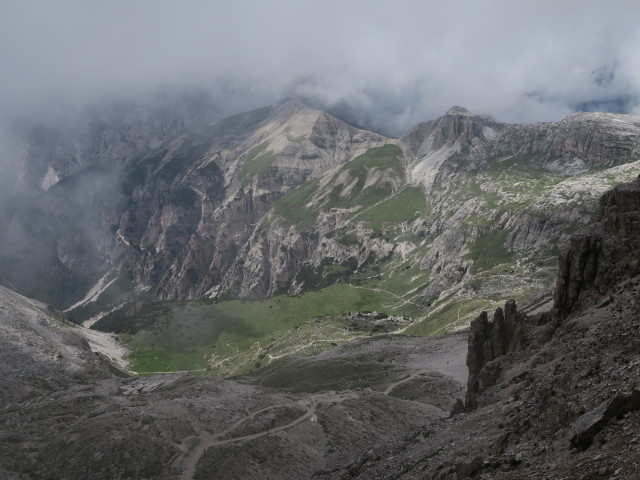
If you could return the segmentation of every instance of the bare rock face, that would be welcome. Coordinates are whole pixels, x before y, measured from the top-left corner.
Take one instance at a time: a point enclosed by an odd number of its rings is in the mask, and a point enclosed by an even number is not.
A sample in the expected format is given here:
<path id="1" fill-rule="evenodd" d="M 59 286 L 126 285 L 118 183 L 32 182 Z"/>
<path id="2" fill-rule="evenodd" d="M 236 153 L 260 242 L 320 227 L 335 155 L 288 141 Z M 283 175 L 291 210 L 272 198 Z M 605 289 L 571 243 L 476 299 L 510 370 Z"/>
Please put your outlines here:
<path id="1" fill-rule="evenodd" d="M 608 168 L 636 161 L 640 152 L 640 122 L 636 117 L 605 114 L 582 113 L 571 115 L 557 122 L 515 125 L 497 122 L 489 117 L 477 115 L 460 108 L 454 108 L 441 118 L 420 124 L 400 139 L 399 143 L 412 161 L 410 165 L 413 182 L 424 184 L 430 209 L 438 214 L 426 212 L 422 234 L 433 242 L 430 251 L 423 256 L 421 266 L 434 270 L 430 284 L 424 291 L 425 300 L 430 302 L 460 280 L 456 272 L 461 268 L 467 272 L 474 266 L 469 246 L 506 232 L 506 238 L 497 246 L 504 251 L 503 258 L 512 253 L 543 251 L 551 245 L 562 244 L 569 240 L 569 232 L 588 224 L 592 221 L 592 210 L 572 202 L 556 201 L 555 196 L 570 197 L 576 195 L 575 187 L 556 192 L 546 191 L 527 199 L 531 206 L 525 209 L 506 205 L 522 193 L 499 181 L 490 172 L 501 172 L 512 175 L 513 183 L 531 175 L 527 173 L 520 178 L 511 172 L 530 170 L 535 175 L 568 178 L 589 172 L 596 168 Z M 469 182 L 469 172 L 479 176 L 477 183 Z M 478 195 L 468 195 L 469 188 L 479 188 Z M 597 194 L 590 194 L 589 202 L 597 200 Z M 600 193 L 609 187 L 600 187 Z M 478 218 L 482 221 L 468 221 Z"/>
<path id="2" fill-rule="evenodd" d="M 622 280 L 637 275 L 640 271 L 640 261 L 637 253 L 640 246 L 640 178 L 635 182 L 618 186 L 601 197 L 599 209 L 599 222 L 587 231 L 572 237 L 569 249 L 561 255 L 556 287 L 554 311 L 557 321 L 561 321 L 576 309 L 583 309 L 599 301 L 602 296 L 612 293 L 613 287 Z"/>
<path id="3" fill-rule="evenodd" d="M 88 383 L 111 377 L 106 361 L 92 351 L 88 342 L 81 334 L 81 329 L 71 325 L 61 319 L 55 319 L 46 311 L 45 306 L 0 286 L 0 410 L 38 396 L 50 393 L 52 390 L 65 388 L 74 383 Z"/>
<path id="4" fill-rule="evenodd" d="M 461 107 L 453 107 L 443 116 L 437 119 L 419 124 L 401 138 L 402 143 L 416 158 L 420 158 L 444 147 L 451 147 L 457 143 L 461 145 L 469 145 L 476 141 L 495 135 L 495 128 L 500 128 L 500 124 L 488 116 L 477 115 Z"/>
<path id="5" fill-rule="evenodd" d="M 577 419 L 572 426 L 571 445 L 581 449 L 585 449 L 591 446 L 594 437 L 605 428 L 607 423 L 614 418 L 620 418 L 629 413 L 640 409 L 640 390 L 636 389 L 629 393 L 616 395 L 616 396 L 604 402 L 594 409 L 586 413 Z"/>
<path id="6" fill-rule="evenodd" d="M 467 410 L 473 410 L 476 406 L 476 399 L 486 388 L 495 384 L 501 372 L 500 362 L 494 361 L 504 355 L 517 351 L 520 347 L 523 334 L 524 314 L 518 311 L 514 300 L 506 302 L 504 310 L 499 307 L 494 314 L 492 321 L 488 320 L 487 312 L 483 312 L 471 323 L 467 359 L 467 364 L 469 372 L 465 405 Z"/>
<path id="7" fill-rule="evenodd" d="M 639 149 L 638 140 L 639 120 L 633 116 L 598 113 L 582 113 L 571 114 L 558 122 L 554 122 L 520 125 L 513 125 L 506 129 L 497 137 L 493 147 L 494 152 L 505 152 L 513 149 L 514 145 L 519 145 L 518 149 L 520 153 L 541 154 L 545 168 L 553 172 L 569 174 L 595 166 L 608 166 L 622 164 L 637 156 Z"/>

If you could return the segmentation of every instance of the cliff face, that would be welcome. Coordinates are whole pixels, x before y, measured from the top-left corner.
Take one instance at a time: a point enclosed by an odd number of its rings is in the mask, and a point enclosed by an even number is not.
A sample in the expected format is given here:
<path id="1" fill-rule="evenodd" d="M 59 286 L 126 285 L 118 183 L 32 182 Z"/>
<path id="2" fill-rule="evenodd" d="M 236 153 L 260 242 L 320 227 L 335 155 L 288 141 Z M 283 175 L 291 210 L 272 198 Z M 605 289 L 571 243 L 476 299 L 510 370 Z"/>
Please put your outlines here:
<path id="1" fill-rule="evenodd" d="M 218 287 L 251 238 L 256 238 L 255 228 L 270 210 L 275 201 L 307 180 L 344 163 L 352 158 L 386 142 L 382 136 L 355 129 L 320 111 L 312 110 L 297 101 L 274 108 L 266 108 L 233 117 L 198 132 L 187 134 L 143 156 L 131 157 L 122 164 L 115 188 L 117 209 L 97 227 L 107 240 L 98 254 L 104 259 L 97 272 L 101 279 L 99 283 L 106 284 L 128 272 L 130 285 L 154 299 L 182 299 L 199 297 Z M 245 296 L 261 297 L 269 293 L 269 287 L 260 289 L 253 279 L 250 288 L 244 288 Z M 52 194 L 66 195 L 62 186 L 53 190 Z M 265 262 L 271 263 L 270 252 L 266 252 Z M 230 278 L 230 285 L 238 284 L 238 278 Z"/>
<path id="2" fill-rule="evenodd" d="M 466 361 L 469 372 L 467 387 L 465 406 L 468 410 L 476 409 L 476 398 L 485 390 L 495 384 L 501 372 L 500 363 L 493 361 L 504 355 L 515 352 L 520 349 L 523 335 L 525 314 L 517 311 L 516 303 L 512 300 L 506 303 L 505 309 L 498 308 L 494 314 L 492 321 L 489 321 L 486 312 L 482 312 L 480 316 L 472 322 L 470 328 L 468 352 Z"/>
<path id="3" fill-rule="evenodd" d="M 488 387 L 494 385 L 501 373 L 502 362 L 495 360 L 504 355 L 518 351 L 521 346 L 526 322 L 532 325 L 550 323 L 551 330 L 559 327 L 566 318 L 596 305 L 601 308 L 614 302 L 616 293 L 627 281 L 640 275 L 640 258 L 637 253 L 640 246 L 640 176 L 635 182 L 616 186 L 613 190 L 606 192 L 600 199 L 596 222 L 589 229 L 572 236 L 568 247 L 560 256 L 552 311 L 528 318 L 523 313 L 517 312 L 514 300 L 506 303 L 504 312 L 499 307 L 490 323 L 485 311 L 471 323 L 467 361 L 469 372 L 465 406 L 469 411 L 477 407 L 476 399 Z"/>
<path id="4" fill-rule="evenodd" d="M 432 307 L 428 314 L 438 315 L 442 309 L 463 312 L 456 322 L 467 325 L 473 310 L 467 306 L 480 297 L 493 309 L 508 287 L 518 300 L 544 288 L 553 269 L 554 248 L 591 219 L 591 202 L 612 183 L 638 174 L 640 123 L 635 117 L 578 113 L 558 122 L 526 125 L 510 125 L 455 107 L 438 119 L 418 125 L 399 141 L 351 127 L 332 116 L 295 101 L 231 117 L 197 130 L 163 130 L 178 136 L 167 142 L 153 141 L 153 148 L 123 157 L 98 155 L 93 163 L 41 193 L 38 208 L 10 215 L 0 254 L 6 280 L 25 293 L 71 309 L 78 320 L 103 313 L 136 297 L 154 300 L 237 297 L 262 298 L 284 292 L 294 293 L 339 282 L 360 282 L 365 288 L 389 291 L 406 303 Z M 18 262 L 25 266 L 20 271 L 37 272 L 25 279 L 13 273 Z M 25 252 L 46 251 L 45 259 Z"/>
<path id="5" fill-rule="evenodd" d="M 640 271 L 640 261 L 637 254 L 640 244 L 640 179 L 633 183 L 620 185 L 608 192 L 600 199 L 598 216 L 599 220 L 589 231 L 573 237 L 569 247 L 560 257 L 560 268 L 556 286 L 554 312 L 560 322 L 573 311 L 584 309 L 599 301 L 602 296 L 614 293 L 614 287 L 626 279 L 636 276 Z"/>

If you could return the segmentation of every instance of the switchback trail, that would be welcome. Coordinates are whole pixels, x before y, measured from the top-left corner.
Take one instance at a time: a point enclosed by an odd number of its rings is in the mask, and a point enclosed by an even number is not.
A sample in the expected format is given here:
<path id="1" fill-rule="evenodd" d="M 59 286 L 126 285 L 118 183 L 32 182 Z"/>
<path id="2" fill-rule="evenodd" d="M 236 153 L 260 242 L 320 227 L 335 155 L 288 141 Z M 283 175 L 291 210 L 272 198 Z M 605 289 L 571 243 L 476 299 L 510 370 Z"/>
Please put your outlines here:
<path id="1" fill-rule="evenodd" d="M 186 453 L 183 459 L 183 464 L 184 468 L 181 480 L 192 480 L 198 462 L 207 449 L 211 447 L 237 442 L 256 439 L 271 434 L 288 429 L 300 423 L 314 415 L 318 405 L 322 403 L 340 403 L 345 400 L 360 396 L 354 392 L 346 392 L 340 394 L 326 393 L 314 395 L 308 400 L 303 400 L 291 403 L 274 405 L 252 412 L 236 421 L 224 430 L 215 434 L 203 434 L 198 437 L 199 441 L 197 445 Z M 246 421 L 252 419 L 259 414 L 275 408 L 282 407 L 293 406 L 291 404 L 308 406 L 306 412 L 299 417 L 285 425 L 283 425 L 252 434 L 229 438 L 222 438 Z M 183 442 L 183 446 L 187 443 L 194 437 L 190 437 Z"/>

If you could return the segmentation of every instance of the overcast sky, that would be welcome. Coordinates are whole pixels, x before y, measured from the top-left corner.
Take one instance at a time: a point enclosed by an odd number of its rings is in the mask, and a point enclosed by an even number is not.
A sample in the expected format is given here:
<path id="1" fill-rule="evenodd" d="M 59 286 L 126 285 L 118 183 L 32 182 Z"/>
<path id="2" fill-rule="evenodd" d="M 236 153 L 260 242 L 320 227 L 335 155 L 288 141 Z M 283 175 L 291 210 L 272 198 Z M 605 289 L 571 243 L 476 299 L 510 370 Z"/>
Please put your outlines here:
<path id="1" fill-rule="evenodd" d="M 0 7 L 0 108 L 5 116 L 31 113 L 53 102 L 79 104 L 109 95 L 138 95 L 162 86 L 202 86 L 237 103 L 239 110 L 277 101 L 284 96 L 313 95 L 328 103 L 344 101 L 369 121 L 399 133 L 416 123 L 439 116 L 454 104 L 507 121 L 556 120 L 580 107 L 598 109 L 623 108 L 639 115 L 638 96 L 640 85 L 640 5 L 637 0 L 462 1 L 237 0 L 233 1 L 91 0 L 2 0 Z"/>

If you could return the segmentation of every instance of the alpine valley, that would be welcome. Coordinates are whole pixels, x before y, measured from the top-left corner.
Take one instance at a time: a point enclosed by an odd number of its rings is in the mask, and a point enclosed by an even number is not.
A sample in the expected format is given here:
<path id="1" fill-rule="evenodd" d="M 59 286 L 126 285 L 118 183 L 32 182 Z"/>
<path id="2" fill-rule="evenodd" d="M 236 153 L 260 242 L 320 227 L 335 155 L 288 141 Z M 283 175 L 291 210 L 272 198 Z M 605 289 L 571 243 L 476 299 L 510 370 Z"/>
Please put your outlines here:
<path id="1" fill-rule="evenodd" d="M 509 124 L 456 107 L 396 138 L 358 128 L 299 99 L 217 120 L 215 106 L 202 96 L 162 105 L 95 109 L 69 124 L 23 124 L 16 130 L 22 142 L 21 181 L 1 195 L 0 230 L 0 419 L 0 476 L 11 479 L 388 478 L 610 478 L 638 478 L 638 377 L 638 236 L 640 152 L 640 117 L 579 112 L 553 123 Z M 483 311 L 496 311 L 491 322 Z"/>

